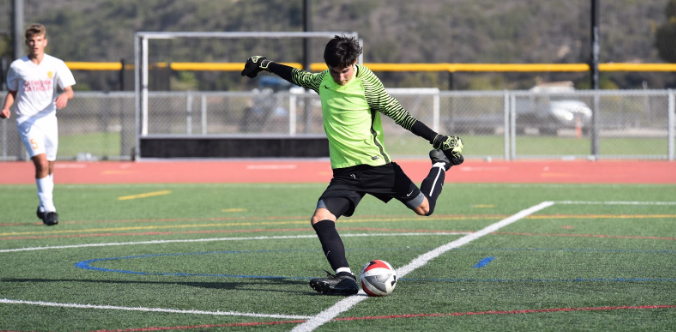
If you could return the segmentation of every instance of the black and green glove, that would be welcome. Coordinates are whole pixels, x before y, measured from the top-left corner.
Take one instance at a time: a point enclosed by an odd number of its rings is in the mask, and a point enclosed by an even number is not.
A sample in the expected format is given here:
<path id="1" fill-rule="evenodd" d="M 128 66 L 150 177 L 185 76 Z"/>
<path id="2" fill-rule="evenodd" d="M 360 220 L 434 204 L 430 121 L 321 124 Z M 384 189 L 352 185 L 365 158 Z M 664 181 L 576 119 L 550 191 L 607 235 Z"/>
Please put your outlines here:
<path id="1" fill-rule="evenodd" d="M 269 66 L 272 62 L 265 57 L 259 56 L 253 56 L 248 58 L 245 64 L 245 67 L 241 73 L 242 76 L 246 76 L 250 78 L 256 77 L 259 72 L 264 71 L 269 71 Z"/>
<path id="2" fill-rule="evenodd" d="M 432 143 L 433 147 L 438 150 L 441 150 L 451 162 L 454 165 L 459 165 L 464 162 L 464 158 L 461 154 L 464 146 L 461 138 L 456 136 L 449 136 L 437 134 Z"/>

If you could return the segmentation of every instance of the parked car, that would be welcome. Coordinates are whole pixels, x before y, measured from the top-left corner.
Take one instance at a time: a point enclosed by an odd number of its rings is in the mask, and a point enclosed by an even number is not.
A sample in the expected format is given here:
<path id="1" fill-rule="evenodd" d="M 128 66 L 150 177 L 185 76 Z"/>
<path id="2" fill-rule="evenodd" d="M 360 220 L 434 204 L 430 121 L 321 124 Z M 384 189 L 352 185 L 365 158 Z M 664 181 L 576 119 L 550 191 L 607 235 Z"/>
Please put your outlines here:
<path id="1" fill-rule="evenodd" d="M 579 127 L 584 135 L 588 132 L 591 124 L 592 111 L 588 105 L 582 101 L 573 99 L 565 99 L 557 100 L 545 95 L 544 97 L 524 98 L 516 99 L 515 111 L 516 115 L 516 129 L 518 133 L 523 133 L 527 127 L 537 128 L 540 135 L 556 135 L 558 129 L 575 129 Z"/>
<path id="2" fill-rule="evenodd" d="M 556 135 L 559 129 L 580 129 L 583 134 L 587 134 L 590 130 L 592 110 L 585 102 L 574 98 L 572 82 L 556 82 L 539 85 L 532 88 L 529 94 L 520 93 L 514 98 L 515 102 L 514 109 L 516 117 L 516 132 L 520 134 L 537 131 L 539 135 Z M 468 109 L 453 109 L 447 117 L 441 117 L 442 121 L 450 132 L 461 133 L 492 134 L 503 131 L 505 125 L 505 117 L 503 109 L 485 111 L 478 114 Z"/>

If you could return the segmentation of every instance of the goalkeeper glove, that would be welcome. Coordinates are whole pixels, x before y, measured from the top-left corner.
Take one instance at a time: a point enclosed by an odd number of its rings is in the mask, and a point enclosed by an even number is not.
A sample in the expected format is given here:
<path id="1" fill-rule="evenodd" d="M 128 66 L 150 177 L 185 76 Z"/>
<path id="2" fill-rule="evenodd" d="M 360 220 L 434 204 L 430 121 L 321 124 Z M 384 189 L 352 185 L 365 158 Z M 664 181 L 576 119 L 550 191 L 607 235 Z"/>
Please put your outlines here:
<path id="1" fill-rule="evenodd" d="M 461 138 L 456 136 L 449 136 L 437 134 L 432 143 L 432 144 L 435 149 L 440 150 L 453 162 L 453 159 L 457 159 L 464 160 L 464 158 L 461 154 L 464 146 Z"/>
<path id="2" fill-rule="evenodd" d="M 245 64 L 245 68 L 242 70 L 241 75 L 246 77 L 252 78 L 256 77 L 259 72 L 264 70 L 269 72 L 269 66 L 272 62 L 265 57 L 259 56 L 253 56 L 248 58 Z"/>

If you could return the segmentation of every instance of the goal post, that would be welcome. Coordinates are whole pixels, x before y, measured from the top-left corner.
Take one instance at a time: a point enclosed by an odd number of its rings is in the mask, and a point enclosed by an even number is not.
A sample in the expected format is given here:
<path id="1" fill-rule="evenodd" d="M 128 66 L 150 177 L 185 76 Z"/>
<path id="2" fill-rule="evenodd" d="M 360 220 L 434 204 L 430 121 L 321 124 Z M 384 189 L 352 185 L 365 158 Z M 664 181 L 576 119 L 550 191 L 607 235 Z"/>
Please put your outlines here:
<path id="1" fill-rule="evenodd" d="M 357 38 L 363 47 L 363 43 L 356 32 L 330 31 L 318 32 L 149 32 L 136 32 L 134 45 L 135 53 L 134 77 L 135 83 L 135 107 L 136 141 L 134 152 L 135 161 L 141 159 L 141 139 L 150 136 L 148 128 L 149 124 L 149 69 L 153 65 L 149 59 L 152 53 L 149 45 L 149 41 L 168 40 L 194 40 L 201 39 L 224 40 L 233 39 L 254 40 L 277 39 L 294 39 L 319 38 L 330 39 L 337 35 L 343 35 Z M 358 59 L 358 63 L 363 63 L 363 52 Z M 234 70 L 229 66 L 220 66 L 226 70 Z M 245 59 L 241 59 L 243 68 Z M 169 54 L 172 48 L 169 47 Z"/>

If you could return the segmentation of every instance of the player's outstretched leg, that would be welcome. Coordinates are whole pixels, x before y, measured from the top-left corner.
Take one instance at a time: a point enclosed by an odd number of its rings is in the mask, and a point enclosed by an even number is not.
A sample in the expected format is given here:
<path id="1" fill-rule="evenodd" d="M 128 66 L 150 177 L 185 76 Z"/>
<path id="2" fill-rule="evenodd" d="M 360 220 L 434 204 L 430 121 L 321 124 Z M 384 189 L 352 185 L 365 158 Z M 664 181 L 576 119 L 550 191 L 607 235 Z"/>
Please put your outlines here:
<path id="1" fill-rule="evenodd" d="M 432 167 L 428 175 L 423 181 L 421 185 L 421 192 L 427 197 L 429 204 L 429 211 L 427 215 L 431 215 L 433 212 L 438 198 L 442 190 L 445 178 L 445 172 L 450 169 L 454 165 L 460 165 L 465 160 L 460 153 L 451 160 L 441 151 L 437 150 L 430 150 L 429 155 L 432 162 Z"/>

